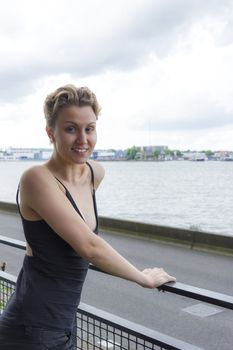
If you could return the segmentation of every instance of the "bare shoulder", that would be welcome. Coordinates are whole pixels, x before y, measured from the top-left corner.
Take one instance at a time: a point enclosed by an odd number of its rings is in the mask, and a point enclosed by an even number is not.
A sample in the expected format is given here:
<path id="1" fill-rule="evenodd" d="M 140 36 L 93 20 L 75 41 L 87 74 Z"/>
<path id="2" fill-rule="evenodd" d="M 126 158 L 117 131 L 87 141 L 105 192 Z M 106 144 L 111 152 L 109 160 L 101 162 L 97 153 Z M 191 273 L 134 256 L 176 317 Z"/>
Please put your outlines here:
<path id="1" fill-rule="evenodd" d="M 31 220 L 37 220 L 41 218 L 38 210 L 37 202 L 40 202 L 40 205 L 45 207 L 47 202 L 48 202 L 48 198 L 52 198 L 57 189 L 53 176 L 45 166 L 41 165 L 32 167 L 25 171 L 21 177 L 20 182 L 20 209 L 22 214 L 26 219 Z"/>
<path id="2" fill-rule="evenodd" d="M 22 174 L 20 183 L 31 182 L 37 182 L 38 179 L 44 180 L 47 178 L 51 178 L 51 174 L 48 170 L 44 165 L 37 165 L 28 169 Z"/>
<path id="3" fill-rule="evenodd" d="M 35 187 L 39 187 L 44 185 L 44 184 L 49 182 L 53 179 L 52 175 L 47 168 L 43 165 L 38 165 L 30 168 L 25 171 L 22 175 L 20 180 L 20 184 L 23 189 L 26 187 L 31 188 L 31 186 Z"/>
<path id="4" fill-rule="evenodd" d="M 105 174 L 105 170 L 103 166 L 99 163 L 93 160 L 88 160 L 88 162 L 91 166 L 94 172 L 94 185 L 95 189 L 97 189 L 103 179 Z"/>

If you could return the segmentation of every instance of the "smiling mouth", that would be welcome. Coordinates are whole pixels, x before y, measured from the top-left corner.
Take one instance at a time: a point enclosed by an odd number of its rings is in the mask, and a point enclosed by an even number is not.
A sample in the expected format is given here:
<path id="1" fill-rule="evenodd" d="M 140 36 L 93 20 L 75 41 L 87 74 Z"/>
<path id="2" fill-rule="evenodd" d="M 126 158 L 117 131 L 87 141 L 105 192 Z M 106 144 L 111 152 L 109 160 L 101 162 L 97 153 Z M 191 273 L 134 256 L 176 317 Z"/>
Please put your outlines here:
<path id="1" fill-rule="evenodd" d="M 88 148 L 72 148 L 72 150 L 78 153 L 84 153 L 88 151 Z"/>

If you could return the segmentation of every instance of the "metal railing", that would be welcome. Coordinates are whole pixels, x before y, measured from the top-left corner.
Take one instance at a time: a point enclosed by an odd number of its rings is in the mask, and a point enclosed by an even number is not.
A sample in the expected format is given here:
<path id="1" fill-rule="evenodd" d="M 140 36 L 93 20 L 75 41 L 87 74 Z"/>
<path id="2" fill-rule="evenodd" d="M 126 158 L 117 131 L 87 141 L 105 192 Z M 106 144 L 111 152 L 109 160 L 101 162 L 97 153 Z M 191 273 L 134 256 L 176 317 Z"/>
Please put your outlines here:
<path id="1" fill-rule="evenodd" d="M 169 283 L 162 285 L 159 289 L 160 291 L 164 291 L 194 299 L 229 309 L 233 309 L 233 296 L 226 295 L 221 293 L 219 293 L 204 289 L 178 282 L 173 283 Z M 26 243 L 21 241 L 3 236 L 0 235 L 0 243 L 16 248 L 24 250 L 26 249 Z M 97 267 L 91 264 L 90 265 L 89 269 L 104 273 L 106 273 Z"/>
<path id="2" fill-rule="evenodd" d="M 77 333 L 75 335 L 76 348 L 79 350 L 109 349 L 120 350 L 163 350 L 167 349 L 176 350 L 203 350 L 200 348 L 195 346 L 163 334 L 116 316 L 83 303 L 80 303 L 76 316 Z M 15 288 L 16 281 L 16 277 L 0 270 L 0 311 L 3 311 L 6 304 Z"/>
<path id="3" fill-rule="evenodd" d="M 77 349 L 83 350 L 104 349 L 129 350 L 171 349 L 182 350 L 201 350 L 198 347 L 149 329 L 116 316 L 85 304 L 81 303 L 77 311 Z M 166 283 L 158 289 L 160 290 L 173 293 L 216 305 L 229 309 L 233 309 L 233 297 L 224 294 L 213 292 L 208 290 L 195 287 L 181 283 Z M 0 270 L 0 309 L 3 309 L 15 287 L 16 277 Z M 3 236 L 0 236 L 0 243 L 16 248 L 25 250 L 26 246 L 24 242 Z M 91 264 L 89 269 L 102 272 L 101 270 Z"/>

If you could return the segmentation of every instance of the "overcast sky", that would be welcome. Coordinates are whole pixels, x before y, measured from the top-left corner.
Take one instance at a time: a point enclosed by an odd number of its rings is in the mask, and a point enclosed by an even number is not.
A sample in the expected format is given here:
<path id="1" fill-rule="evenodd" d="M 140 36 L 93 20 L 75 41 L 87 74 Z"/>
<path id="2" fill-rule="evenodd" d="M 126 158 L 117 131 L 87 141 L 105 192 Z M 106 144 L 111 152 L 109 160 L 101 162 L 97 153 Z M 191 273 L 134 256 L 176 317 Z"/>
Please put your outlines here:
<path id="1" fill-rule="evenodd" d="M 233 150 L 233 1 L 216 0 L 35 0 L 0 0 L 0 147 L 48 147 L 49 143 L 44 130 L 43 102 L 47 94 L 63 84 L 72 83 L 78 86 L 87 86 L 94 91 L 102 107 L 102 112 L 98 122 L 98 141 L 97 148 L 107 148 L 124 149 L 133 145 L 166 145 L 172 149 L 192 149 Z"/>

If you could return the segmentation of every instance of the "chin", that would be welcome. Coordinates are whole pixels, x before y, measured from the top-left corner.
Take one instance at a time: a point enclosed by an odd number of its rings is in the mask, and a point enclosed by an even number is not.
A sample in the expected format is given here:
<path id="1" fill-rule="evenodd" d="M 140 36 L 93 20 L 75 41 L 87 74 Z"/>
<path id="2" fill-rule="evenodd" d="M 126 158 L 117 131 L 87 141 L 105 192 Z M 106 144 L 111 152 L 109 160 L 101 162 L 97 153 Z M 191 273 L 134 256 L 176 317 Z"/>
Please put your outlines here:
<path id="1" fill-rule="evenodd" d="M 88 162 L 89 156 L 83 156 L 75 159 L 74 158 L 74 162 L 77 164 L 82 164 L 86 163 L 87 160 Z"/>
<path id="2" fill-rule="evenodd" d="M 88 157 L 87 159 L 83 160 L 76 161 L 75 163 L 80 165 L 84 164 L 88 161 Z"/>

